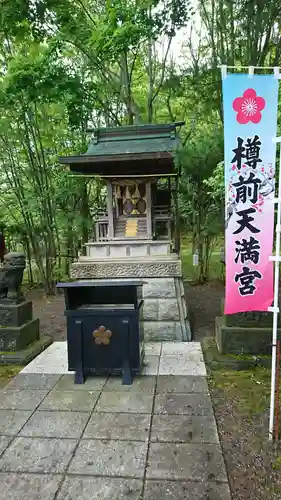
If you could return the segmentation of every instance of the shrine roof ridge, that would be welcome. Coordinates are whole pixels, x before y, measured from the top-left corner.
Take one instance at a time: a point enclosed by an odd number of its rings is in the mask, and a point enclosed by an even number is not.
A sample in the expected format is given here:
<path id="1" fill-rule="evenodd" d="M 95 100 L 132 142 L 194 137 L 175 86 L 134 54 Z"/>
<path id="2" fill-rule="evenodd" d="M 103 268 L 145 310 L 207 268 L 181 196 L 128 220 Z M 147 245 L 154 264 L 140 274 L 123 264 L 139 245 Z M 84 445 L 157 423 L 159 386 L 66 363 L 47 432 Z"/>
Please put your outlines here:
<path id="1" fill-rule="evenodd" d="M 149 136 L 153 132 L 162 132 L 162 134 L 165 132 L 174 130 L 178 127 L 185 125 L 185 122 L 175 122 L 167 124 L 145 124 L 129 125 L 125 125 L 116 127 L 109 127 L 91 128 L 87 129 L 87 132 L 94 132 L 94 134 L 101 135 L 111 134 L 115 135 L 132 134 L 136 133 L 138 138 L 140 132 L 141 133 L 148 132 Z"/>
<path id="2" fill-rule="evenodd" d="M 114 173 L 118 175 L 129 173 L 141 174 L 145 173 L 145 169 L 149 173 L 159 173 L 163 174 L 172 173 L 175 155 L 181 144 L 177 128 L 183 126 L 185 122 L 178 122 L 167 124 L 153 124 L 130 125 L 111 128 L 102 128 L 94 130 L 94 135 L 88 146 L 87 151 L 83 154 L 59 158 L 60 163 L 69 164 L 72 172 L 84 174 L 89 173 L 97 175 L 105 175 Z M 146 169 L 141 163 L 142 161 L 153 162 L 153 165 L 146 163 Z M 110 165 L 115 162 L 114 168 Z M 131 165 L 135 164 L 135 168 Z"/>
<path id="3" fill-rule="evenodd" d="M 94 130 L 94 136 L 89 144 L 87 152 L 82 156 L 104 156 L 126 154 L 146 153 L 171 152 L 178 148 L 179 144 L 179 139 L 176 132 L 177 122 L 172 124 L 148 125 L 138 125 L 98 129 Z"/>

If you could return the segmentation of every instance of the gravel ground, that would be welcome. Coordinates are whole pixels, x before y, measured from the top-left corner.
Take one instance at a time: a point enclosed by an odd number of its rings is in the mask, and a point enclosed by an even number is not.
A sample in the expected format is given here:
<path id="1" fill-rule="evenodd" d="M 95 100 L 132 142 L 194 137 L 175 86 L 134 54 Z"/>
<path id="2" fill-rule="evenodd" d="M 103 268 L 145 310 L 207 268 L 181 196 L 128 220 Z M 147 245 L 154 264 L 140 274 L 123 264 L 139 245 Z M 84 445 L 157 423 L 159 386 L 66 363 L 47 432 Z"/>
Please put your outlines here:
<path id="1" fill-rule="evenodd" d="M 232 391 L 215 387 L 211 391 L 212 400 L 228 475 L 233 500 L 281 500 L 281 448 L 280 441 L 276 444 L 270 444 L 267 437 L 268 429 L 268 409 L 254 415 L 249 416 L 249 412 L 243 412 L 240 405 L 237 410 L 237 401 L 239 396 L 234 397 Z M 241 398 L 247 397 L 247 391 L 240 390 Z M 266 392 L 269 397 L 269 385 Z"/>
<path id="2" fill-rule="evenodd" d="M 40 320 L 40 330 L 42 334 L 51 336 L 54 341 L 66 340 L 66 323 L 64 315 L 64 295 L 60 293 L 54 296 L 47 297 L 39 290 L 34 290 L 27 293 L 26 298 L 33 301 L 33 311 L 34 317 L 38 317 Z"/>
<path id="3" fill-rule="evenodd" d="M 281 449 L 280 445 L 269 446 L 267 439 L 268 419 L 268 411 L 266 410 L 250 416 L 241 409 L 241 404 L 236 404 L 243 398 L 247 400 L 249 388 L 239 389 L 238 395 L 230 389 L 234 382 L 222 384 L 211 384 L 211 393 L 230 484 L 233 500 L 281 500 Z M 187 302 L 190 309 L 193 329 L 193 339 L 198 341 L 205 337 L 214 335 L 214 317 L 220 314 L 224 288 L 221 283 L 213 283 L 206 285 L 194 285 L 185 283 Z M 28 293 L 28 298 L 33 300 L 34 316 L 40 318 L 42 333 L 52 336 L 54 340 L 64 340 L 66 335 L 63 295 L 47 298 L 38 291 Z"/>
<path id="4" fill-rule="evenodd" d="M 214 335 L 214 320 L 215 316 L 219 316 L 221 313 L 221 301 L 224 295 L 224 286 L 221 282 L 216 282 L 203 285 L 195 285 L 185 282 L 185 287 L 186 299 L 191 318 L 191 323 L 193 335 L 193 340 L 200 341 L 205 337 L 209 337 Z"/>

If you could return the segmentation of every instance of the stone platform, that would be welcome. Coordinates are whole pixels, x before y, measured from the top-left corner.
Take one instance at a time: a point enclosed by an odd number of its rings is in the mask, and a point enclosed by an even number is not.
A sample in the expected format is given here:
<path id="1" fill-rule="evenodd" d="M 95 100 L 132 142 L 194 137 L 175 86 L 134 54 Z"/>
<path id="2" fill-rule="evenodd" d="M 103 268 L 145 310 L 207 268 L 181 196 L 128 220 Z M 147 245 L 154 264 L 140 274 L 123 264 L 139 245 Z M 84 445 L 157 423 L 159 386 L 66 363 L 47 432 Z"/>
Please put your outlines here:
<path id="1" fill-rule="evenodd" d="M 207 384 L 205 367 L 200 343 L 151 343 L 146 346 L 146 365 L 143 376 L 136 378 L 132 386 L 122 386 L 120 378 L 89 377 L 84 385 L 73 385 L 73 374 L 66 373 L 66 342 L 56 342 L 29 365 L 0 393 L 0 500 L 106 500 L 230 500 L 230 493 Z"/>
<path id="2" fill-rule="evenodd" d="M 143 322 L 145 341 L 191 341 L 191 332 L 183 284 L 180 258 L 176 255 L 164 257 L 164 256 L 146 258 L 130 259 L 115 259 L 95 261 L 86 257 L 80 257 L 79 261 L 72 264 L 71 271 L 71 277 L 74 279 L 85 279 L 89 280 L 94 279 L 103 282 L 109 280 L 127 281 L 131 279 L 137 280 L 145 282 L 143 289 L 144 306 L 143 313 Z"/>
<path id="3" fill-rule="evenodd" d="M 216 334 L 216 341 L 218 349 L 221 354 L 255 354 L 270 355 L 272 350 L 272 336 L 273 316 L 271 312 L 260 312 L 256 311 L 252 312 L 240 313 L 229 315 L 224 315 L 224 302 L 222 299 L 222 316 L 216 318 L 215 322 Z M 281 320 L 279 314 L 278 321 L 278 338 L 281 339 Z"/>
<path id="4" fill-rule="evenodd" d="M 256 355 L 260 354 L 265 355 L 270 355 L 272 351 L 272 327 L 262 327 L 258 324 L 250 326 L 236 325 L 238 326 L 227 326 L 226 322 L 224 317 L 217 317 L 215 321 L 216 331 L 216 340 L 219 352 L 222 354 L 251 354 Z M 279 327 L 278 332 L 278 339 L 281 339 L 281 330 Z"/>

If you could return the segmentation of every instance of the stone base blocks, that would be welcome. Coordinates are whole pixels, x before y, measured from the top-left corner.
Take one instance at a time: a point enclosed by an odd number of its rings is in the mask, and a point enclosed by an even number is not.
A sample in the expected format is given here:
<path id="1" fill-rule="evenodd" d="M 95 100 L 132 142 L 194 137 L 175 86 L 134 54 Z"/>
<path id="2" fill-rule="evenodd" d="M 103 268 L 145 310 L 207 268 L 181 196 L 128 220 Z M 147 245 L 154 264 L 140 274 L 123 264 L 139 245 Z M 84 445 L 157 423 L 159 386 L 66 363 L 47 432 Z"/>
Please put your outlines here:
<path id="1" fill-rule="evenodd" d="M 143 290 L 144 306 L 142 324 L 143 322 L 144 336 L 146 341 L 191 341 L 191 334 L 187 308 L 185 299 L 181 267 L 181 261 L 177 255 L 165 258 L 155 258 L 132 260 L 134 259 L 118 260 L 113 260 L 106 262 L 98 262 L 86 257 L 80 257 L 80 260 L 72 265 L 71 272 L 71 277 L 75 279 L 99 279 L 99 281 L 103 281 L 115 279 L 121 281 L 132 279 L 144 282 Z"/>
<path id="2" fill-rule="evenodd" d="M 267 355 L 271 354 L 272 346 L 272 324 L 273 320 L 272 313 L 266 312 L 251 312 L 247 313 L 241 313 L 230 315 L 225 315 L 216 318 L 216 341 L 218 349 L 221 354 L 262 354 Z M 278 338 L 281 339 L 281 326 L 279 317 L 278 332 Z M 224 301 L 222 301 L 222 310 L 223 312 Z"/>
<path id="3" fill-rule="evenodd" d="M 24 301 L 20 303 L 0 303 L 0 310 L 1 326 L 12 327 L 16 327 L 32 320 L 32 301 Z"/>
<path id="4" fill-rule="evenodd" d="M 32 317 L 32 302 L 25 300 L 21 302 L 12 302 L 8 300 L 0 302 L 0 364 L 7 364 L 11 363 L 18 364 L 24 364 L 28 362 L 43 349 L 51 343 L 47 338 L 40 340 L 39 325 L 39 320 Z"/>
<path id="5" fill-rule="evenodd" d="M 145 341 L 187 341 L 191 340 L 191 335 L 186 303 L 184 294 L 183 281 L 179 278 L 150 278 L 145 280 L 147 282 L 143 287 L 144 308 L 143 313 L 143 322 Z"/>
<path id="6" fill-rule="evenodd" d="M 5 254 L 3 263 L 0 267 L 0 364 L 27 364 L 45 348 L 51 344 L 51 339 L 44 337 L 40 340 L 39 329 L 39 319 L 33 319 L 32 310 L 32 302 L 26 300 L 21 290 L 23 275 L 26 264 L 25 255 L 19 252 L 11 252 Z"/>
<path id="7" fill-rule="evenodd" d="M 0 351 L 12 351 L 24 349 L 26 346 L 39 339 L 39 319 L 32 319 L 32 303 L 28 301 L 23 302 L 18 304 L 14 303 L 10 304 L 0 304 Z"/>

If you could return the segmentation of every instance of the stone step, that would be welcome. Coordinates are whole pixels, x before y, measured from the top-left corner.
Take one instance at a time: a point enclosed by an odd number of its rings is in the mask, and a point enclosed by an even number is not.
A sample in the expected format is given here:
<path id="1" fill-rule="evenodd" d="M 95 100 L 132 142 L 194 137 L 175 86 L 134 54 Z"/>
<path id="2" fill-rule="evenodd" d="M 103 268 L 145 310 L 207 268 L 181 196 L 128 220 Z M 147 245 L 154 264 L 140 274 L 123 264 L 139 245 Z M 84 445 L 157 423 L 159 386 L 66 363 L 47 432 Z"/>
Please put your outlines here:
<path id="1" fill-rule="evenodd" d="M 80 257 L 80 259 L 72 264 L 71 269 L 71 278 L 76 279 L 97 279 L 108 278 L 112 279 L 119 278 L 142 278 L 142 281 L 146 281 L 149 278 L 171 278 L 169 277 L 180 278 L 182 275 L 182 266 L 181 261 L 176 254 L 176 255 L 138 257 L 106 258 Z"/>
<path id="2" fill-rule="evenodd" d="M 138 262 L 157 264 L 155 263 L 177 262 L 175 263 L 181 262 L 178 256 L 168 255 L 162 255 L 160 256 L 156 255 L 155 257 L 151 256 L 139 257 L 120 257 L 116 258 L 110 257 L 110 259 L 107 257 L 99 257 L 97 260 L 91 257 L 81 256 L 79 258 L 79 264 L 101 263 L 101 260 L 104 264 L 108 263 L 109 264 L 113 262 L 134 263 L 140 263 Z"/>

